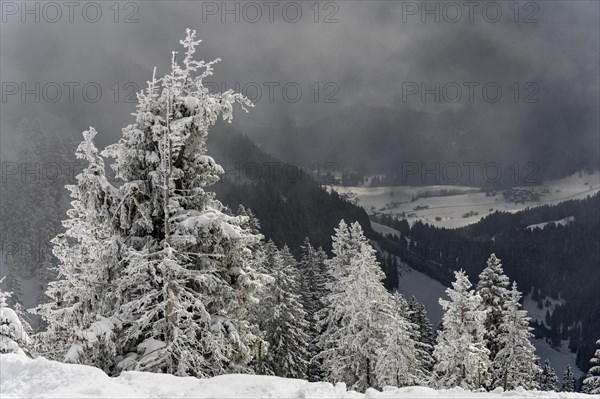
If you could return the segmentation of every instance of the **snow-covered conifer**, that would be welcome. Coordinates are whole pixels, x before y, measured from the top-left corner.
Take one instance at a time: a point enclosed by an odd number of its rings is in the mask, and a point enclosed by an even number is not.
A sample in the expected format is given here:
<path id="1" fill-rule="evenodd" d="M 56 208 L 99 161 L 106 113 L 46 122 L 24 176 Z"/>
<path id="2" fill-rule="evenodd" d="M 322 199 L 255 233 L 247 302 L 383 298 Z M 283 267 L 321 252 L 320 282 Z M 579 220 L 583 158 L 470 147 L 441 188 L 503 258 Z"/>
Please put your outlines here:
<path id="1" fill-rule="evenodd" d="M 32 342 L 28 332 L 30 328 L 25 320 L 22 320 L 14 310 L 8 307 L 7 300 L 13 293 L 0 291 L 0 354 L 14 353 L 21 354 L 25 354 L 29 353 L 29 349 Z M 1 284 L 5 278 L 0 280 Z"/>
<path id="2" fill-rule="evenodd" d="M 321 248 L 315 249 L 310 243 L 309 239 L 306 238 L 302 247 L 301 259 L 299 263 L 300 277 L 300 292 L 303 306 L 306 312 L 306 318 L 308 323 L 309 349 L 310 361 L 307 372 L 307 377 L 309 381 L 318 381 L 322 380 L 323 376 L 321 365 L 321 361 L 317 356 L 320 351 L 317 343 L 321 332 L 317 326 L 318 323 L 317 316 L 324 306 L 324 299 L 328 293 L 327 285 L 329 276 L 325 263 L 327 257 L 325 253 Z"/>
<path id="3" fill-rule="evenodd" d="M 384 327 L 384 331 L 385 338 L 378 357 L 375 370 L 378 380 L 378 386 L 382 387 L 388 385 L 399 387 L 413 385 L 418 385 L 424 382 L 427 375 L 422 365 L 422 358 L 425 354 L 423 350 L 418 349 L 414 338 L 418 335 L 418 326 L 410 322 L 408 318 L 409 312 L 408 302 L 397 292 L 393 296 L 393 300 L 395 312 L 392 319 Z"/>
<path id="4" fill-rule="evenodd" d="M 452 287 L 445 290 L 451 300 L 440 299 L 440 305 L 446 310 L 442 320 L 443 330 L 438 332 L 436 345 L 434 349 L 435 364 L 431 383 L 434 387 L 443 388 L 461 387 L 470 390 L 478 390 L 487 386 L 489 381 L 489 351 L 486 347 L 484 339 L 484 323 L 486 316 L 486 312 L 480 309 L 481 297 L 470 289 L 472 285 L 463 270 L 455 272 L 456 280 L 452 283 Z"/>
<path id="5" fill-rule="evenodd" d="M 334 258 L 328 260 L 327 264 L 333 280 L 329 287 L 330 291 L 326 299 L 326 308 L 321 312 L 319 326 L 323 331 L 319 341 L 319 346 L 323 351 L 317 356 L 323 360 L 323 368 L 326 380 L 332 382 L 345 382 L 350 388 L 361 391 L 378 384 L 376 365 L 386 338 L 386 327 L 392 324 L 395 317 L 393 304 L 389 294 L 382 285 L 384 275 L 376 258 L 375 251 L 364 236 L 361 227 L 357 222 L 349 227 L 342 221 L 337 229 L 333 241 Z"/>
<path id="6" fill-rule="evenodd" d="M 600 339 L 595 343 L 598 347 L 596 350 L 594 355 L 590 361 L 591 365 L 585 380 L 583 382 L 583 388 L 584 392 L 591 394 L 600 394 Z"/>
<path id="7" fill-rule="evenodd" d="M 124 325 L 117 341 L 121 354 L 118 370 L 131 369 L 202 377 L 244 371 L 252 356 L 252 346 L 257 339 L 247 319 L 247 311 L 265 277 L 251 268 L 252 247 L 262 238 L 247 227 L 247 217 L 227 214 L 224 207 L 206 187 L 218 181 L 223 170 L 206 152 L 206 139 L 209 129 L 220 117 L 231 122 L 234 104 L 251 105 L 244 96 L 232 92 L 210 93 L 203 80 L 212 75 L 215 61 L 207 63 L 193 59 L 199 42 L 195 38 L 195 32 L 189 30 L 186 39 L 181 42 L 185 50 L 182 66 L 173 52 L 171 73 L 160 79 L 153 78 L 146 91 L 138 94 L 139 103 L 135 123 L 126 127 L 119 142 L 108 147 L 102 154 L 116 159 L 112 167 L 122 184 L 120 188 L 121 200 L 115 212 L 121 235 L 125 240 L 121 255 L 123 272 L 115 282 L 117 294 L 123 301 L 116 314 Z"/>
<path id="8" fill-rule="evenodd" d="M 575 388 L 575 379 L 570 364 L 569 364 L 563 374 L 561 391 L 564 392 L 574 392 Z"/>
<path id="9" fill-rule="evenodd" d="M 501 261 L 492 253 L 487 262 L 486 268 L 481 272 L 477 286 L 477 293 L 481 296 L 482 300 L 481 309 L 487 311 L 485 323 L 485 339 L 487 348 L 490 350 L 490 358 L 492 362 L 491 369 L 491 380 L 492 386 L 502 385 L 500 381 L 502 377 L 500 370 L 501 366 L 494 364 L 494 360 L 497 354 L 502 348 L 499 339 L 500 328 L 504 315 L 505 305 L 509 297 L 509 279 L 504 273 Z"/>
<path id="10" fill-rule="evenodd" d="M 433 355 L 433 351 L 435 344 L 433 329 L 431 323 L 428 318 L 425 306 L 412 296 L 408 303 L 408 318 L 416 327 L 414 334 L 415 345 L 419 353 L 418 357 L 422 370 L 425 375 L 430 375 L 433 369 L 435 362 Z"/>
<path id="11" fill-rule="evenodd" d="M 493 372 L 500 377 L 494 385 L 500 386 L 505 390 L 514 389 L 520 386 L 526 389 L 535 389 L 537 385 L 536 376 L 540 373 L 534 347 L 531 342 L 532 333 L 529 324 L 530 319 L 525 310 L 521 310 L 520 300 L 522 294 L 517 290 L 517 286 L 514 282 L 509 296 L 505 304 L 502 318 L 496 341 L 500 349 L 493 360 Z"/>
<path id="12" fill-rule="evenodd" d="M 559 381 L 555 371 L 550 364 L 549 360 L 546 359 L 542 368 L 542 372 L 539 376 L 540 379 L 539 384 L 539 389 L 542 391 L 558 391 L 558 385 Z"/>
<path id="13" fill-rule="evenodd" d="M 269 242 L 263 248 L 264 253 L 256 257 L 262 260 L 260 270 L 268 274 L 273 278 L 273 282 L 265 287 L 259 295 L 259 303 L 255 305 L 258 325 L 262 333 L 261 337 L 268 345 L 266 353 L 261 354 L 260 364 L 257 364 L 257 371 L 262 374 L 270 374 L 290 378 L 306 379 L 306 372 L 309 360 L 308 347 L 308 324 L 306 320 L 306 314 L 300 302 L 300 297 L 296 290 L 297 284 L 295 280 L 297 276 L 296 263 L 288 248 L 278 250 L 273 243 Z"/>
<path id="14" fill-rule="evenodd" d="M 120 241 L 115 231 L 115 224 L 111 211 L 119 200 L 119 193 L 107 180 L 104 173 L 104 163 L 93 142 L 96 132 L 92 127 L 83 133 L 84 139 L 77 149 L 76 156 L 86 162 L 86 166 L 76 178 L 77 184 L 67 186 L 71 193 L 71 208 L 67 213 L 68 218 L 62 222 L 67 231 L 58 235 L 52 240 L 54 254 L 59 260 L 57 280 L 50 283 L 46 293 L 51 302 L 38 306 L 36 313 L 40 314 L 48 324 L 47 330 L 39 335 L 40 351 L 46 356 L 57 360 L 88 364 L 110 371 L 115 353 L 114 337 L 109 330 L 93 331 L 99 318 L 111 315 L 117 305 L 111 281 L 118 272 Z"/>

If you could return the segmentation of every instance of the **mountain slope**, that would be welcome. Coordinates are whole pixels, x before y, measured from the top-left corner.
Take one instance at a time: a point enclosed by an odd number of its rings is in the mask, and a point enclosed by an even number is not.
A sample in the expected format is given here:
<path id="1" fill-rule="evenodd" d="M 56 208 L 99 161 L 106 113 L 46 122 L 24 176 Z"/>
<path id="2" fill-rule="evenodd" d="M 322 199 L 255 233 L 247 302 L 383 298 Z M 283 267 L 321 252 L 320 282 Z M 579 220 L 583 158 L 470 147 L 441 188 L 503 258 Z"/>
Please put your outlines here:
<path id="1" fill-rule="evenodd" d="M 208 152 L 225 168 L 225 175 L 221 182 L 212 187 L 221 201 L 235 211 L 240 204 L 251 209 L 261 223 L 261 233 L 279 245 L 287 244 L 293 249 L 299 248 L 305 237 L 309 237 L 313 245 L 322 247 L 327 250 L 331 248 L 331 236 L 342 218 L 349 222 L 358 221 L 363 227 L 367 236 L 372 239 L 379 236 L 371 229 L 367 213 L 363 209 L 343 199 L 336 193 L 326 191 L 308 174 L 293 164 L 282 162 L 264 152 L 249 139 L 228 125 L 222 124 L 216 126 L 208 139 Z"/>

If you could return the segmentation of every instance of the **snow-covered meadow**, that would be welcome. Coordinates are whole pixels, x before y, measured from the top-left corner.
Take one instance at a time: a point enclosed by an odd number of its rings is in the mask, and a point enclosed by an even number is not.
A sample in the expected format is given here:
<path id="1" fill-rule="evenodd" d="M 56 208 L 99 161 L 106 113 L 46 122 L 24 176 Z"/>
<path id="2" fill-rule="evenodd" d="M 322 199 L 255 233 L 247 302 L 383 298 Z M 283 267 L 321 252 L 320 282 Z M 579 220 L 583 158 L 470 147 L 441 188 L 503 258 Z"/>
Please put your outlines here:
<path id="1" fill-rule="evenodd" d="M 600 189 L 600 173 L 589 174 L 581 172 L 564 178 L 546 182 L 537 186 L 521 187 L 539 196 L 539 199 L 517 203 L 507 200 L 500 191 L 491 196 L 477 187 L 441 185 L 435 186 L 353 187 L 335 186 L 331 189 L 353 200 L 370 214 L 379 213 L 394 215 L 404 214 L 404 218 L 412 225 L 416 220 L 439 227 L 456 228 L 471 224 L 496 211 L 515 212 L 528 208 L 549 204 L 555 204 L 563 200 L 584 198 L 597 193 Z M 377 226 L 372 227 L 384 234 L 394 234 Z M 563 225 L 568 221 L 555 221 Z M 544 226 L 528 226 L 532 228 Z"/>
<path id="2" fill-rule="evenodd" d="M 459 399 L 540 398 L 589 399 L 593 396 L 576 393 L 564 393 L 517 390 L 504 392 L 500 389 L 487 393 L 473 393 L 457 388 L 445 390 L 438 390 L 422 387 L 407 387 L 401 388 L 387 387 L 382 390 L 368 389 L 364 394 L 348 390 L 343 382 L 335 385 L 324 382 L 309 383 L 303 380 L 266 376 L 231 374 L 206 379 L 140 372 L 125 372 L 117 378 L 109 377 L 99 369 L 90 366 L 60 363 L 42 358 L 30 359 L 22 355 L 3 355 L 0 359 L 0 395 L 3 399 L 16 398 L 140 398 L 144 397 L 163 398 L 357 398 L 422 398 Z"/>

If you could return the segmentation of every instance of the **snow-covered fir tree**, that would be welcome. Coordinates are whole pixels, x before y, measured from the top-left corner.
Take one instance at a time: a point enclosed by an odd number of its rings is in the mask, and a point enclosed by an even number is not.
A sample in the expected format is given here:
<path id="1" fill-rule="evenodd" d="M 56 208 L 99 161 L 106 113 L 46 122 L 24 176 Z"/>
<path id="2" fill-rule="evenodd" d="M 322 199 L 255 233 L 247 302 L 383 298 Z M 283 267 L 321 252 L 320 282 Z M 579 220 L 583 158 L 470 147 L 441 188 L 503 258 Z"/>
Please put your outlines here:
<path id="1" fill-rule="evenodd" d="M 499 339 L 500 329 L 505 311 L 505 306 L 509 298 L 509 279 L 504 273 L 501 261 L 492 253 L 487 262 L 486 268 L 481 272 L 477 286 L 477 293 L 482 297 L 481 309 L 487 311 L 486 319 L 484 324 L 486 347 L 490 350 L 491 368 L 491 382 L 492 386 L 502 386 L 502 366 L 495 364 L 496 356 L 503 346 Z"/>
<path id="2" fill-rule="evenodd" d="M 558 391 L 558 384 L 559 382 L 558 377 L 555 371 L 551 365 L 548 359 L 546 359 L 542 368 L 542 372 L 539 376 L 540 380 L 539 381 L 539 389 L 542 391 Z"/>
<path id="3" fill-rule="evenodd" d="M 244 370 L 251 357 L 251 346 L 256 339 L 252 327 L 246 320 L 248 305 L 255 300 L 254 294 L 265 278 L 250 267 L 251 249 L 261 238 L 243 226 L 247 218 L 225 214 L 223 205 L 205 187 L 216 182 L 224 171 L 206 152 L 205 142 L 209 127 L 215 124 L 219 116 L 231 122 L 234 104 L 251 105 L 246 98 L 231 91 L 213 94 L 204 85 L 204 79 L 212 74 L 215 61 L 207 63 L 193 59 L 199 41 L 195 41 L 195 32 L 188 30 L 187 38 L 181 42 L 185 49 L 182 68 L 173 53 L 172 73 L 150 83 L 146 93 L 140 93 L 136 122 L 123 130 L 123 138 L 102 153 L 117 160 L 113 165 L 117 178 L 123 182 L 121 189 L 122 201 L 117 209 L 122 235 L 128 238 L 123 254 L 123 273 L 116 282 L 118 295 L 124 300 L 117 314 L 124 326 L 118 347 L 134 353 L 135 357 L 125 354 L 119 368 L 171 373 L 177 375 L 209 376 Z"/>
<path id="4" fill-rule="evenodd" d="M 520 386 L 530 390 L 538 387 L 536 378 L 540 371 L 538 365 L 534 347 L 531 342 L 532 336 L 529 318 L 526 311 L 521 309 L 521 294 L 518 290 L 516 283 L 513 283 L 509 296 L 505 304 L 502 318 L 496 341 L 500 349 L 493 360 L 492 369 L 499 377 L 494 386 L 499 386 L 506 390 L 511 390 Z"/>
<path id="5" fill-rule="evenodd" d="M 241 225 L 248 229 L 255 234 L 260 234 L 260 222 L 254 214 L 250 208 L 247 208 L 240 204 L 237 211 L 237 215 L 247 217 L 246 221 Z"/>
<path id="6" fill-rule="evenodd" d="M 266 353 L 262 350 L 261 358 L 257 363 L 257 372 L 261 374 L 269 374 L 283 377 L 305 379 L 309 360 L 308 345 L 308 324 L 306 320 L 306 314 L 300 302 L 300 297 L 297 291 L 297 279 L 296 263 L 288 248 L 278 250 L 270 240 L 256 257 L 261 263 L 259 270 L 268 274 L 273 278 L 272 283 L 267 285 L 259 295 L 259 302 L 255 307 L 254 313 L 262 334 L 261 338 L 267 343 Z"/>
<path id="7" fill-rule="evenodd" d="M 415 345 L 419 353 L 418 357 L 422 370 L 425 375 L 430 375 L 433 369 L 435 362 L 433 355 L 433 351 L 435 344 L 433 329 L 431 323 L 428 318 L 425 306 L 412 296 L 408 303 L 408 318 L 416 327 L 414 335 Z"/>
<path id="8" fill-rule="evenodd" d="M 0 290 L 0 354 L 16 353 L 25 355 L 29 353 L 32 342 L 29 335 L 31 328 L 23 318 L 18 316 L 18 312 L 8 307 L 7 300 L 13 293 Z M 5 280 L 2 277 L 0 284 Z"/>
<path id="9" fill-rule="evenodd" d="M 418 334 L 418 326 L 410 322 L 408 317 L 410 312 L 408 303 L 397 291 L 393 296 L 393 300 L 395 312 L 393 319 L 384 327 L 385 338 L 378 357 L 375 370 L 378 380 L 378 386 L 382 387 L 387 385 L 399 387 L 422 384 L 425 380 L 427 375 L 422 364 L 422 357 L 427 354 L 416 346 L 415 338 Z"/>
<path id="10" fill-rule="evenodd" d="M 397 318 L 391 297 L 382 284 L 384 275 L 376 258 L 375 251 L 365 237 L 358 221 L 349 227 L 343 220 L 336 230 L 336 234 L 333 238 L 333 247 L 334 257 L 326 262 L 332 277 L 332 282 L 329 286 L 330 292 L 326 298 L 326 307 L 321 313 L 319 327 L 324 329 L 319 341 L 319 346 L 323 351 L 317 356 L 323 360 L 323 368 L 326 380 L 332 382 L 344 382 L 352 389 L 362 391 L 378 385 L 377 364 L 388 335 L 389 329 Z M 391 337 L 387 344 L 393 343 Z"/>
<path id="11" fill-rule="evenodd" d="M 600 339 L 595 343 L 598 347 L 596 350 L 594 355 L 590 361 L 591 366 L 585 379 L 583 382 L 583 391 L 590 394 L 600 394 Z"/>
<path id="12" fill-rule="evenodd" d="M 563 374 L 561 390 L 563 392 L 574 392 L 575 390 L 575 378 L 571 368 L 570 364 L 568 364 L 566 369 Z"/>
<path id="13" fill-rule="evenodd" d="M 328 293 L 327 285 L 329 275 L 325 264 L 327 256 L 322 248 L 316 249 L 311 245 L 309 239 L 306 238 L 302 247 L 301 258 L 299 263 L 301 290 L 300 289 L 302 303 L 306 313 L 306 317 L 309 327 L 308 331 L 309 339 L 309 355 L 310 359 L 307 371 L 307 377 L 309 381 L 321 381 L 323 378 L 323 373 L 321 365 L 321 359 L 317 356 L 319 352 L 318 341 L 320 335 L 322 331 L 317 327 L 318 322 L 317 316 L 324 306 L 324 299 Z"/>
<path id="14" fill-rule="evenodd" d="M 489 382 L 489 351 L 485 345 L 484 334 L 484 324 L 486 317 L 486 312 L 481 309 L 481 297 L 470 289 L 472 285 L 465 273 L 461 270 L 455 273 L 456 280 L 452 283 L 452 287 L 445 290 L 450 300 L 440 299 L 440 303 L 445 311 L 442 321 L 443 329 L 438 332 L 436 345 L 434 349 L 434 356 L 436 360 L 433 370 L 431 385 L 437 388 L 445 388 L 460 387 L 470 390 L 477 390 L 485 388 Z"/>
<path id="15" fill-rule="evenodd" d="M 72 195 L 71 209 L 67 211 L 68 219 L 62 221 L 66 231 L 53 238 L 53 252 L 60 262 L 57 268 L 58 279 L 49 284 L 46 293 L 51 302 L 38 306 L 36 312 L 43 317 L 47 324 L 47 330 L 38 336 L 41 353 L 52 359 L 94 365 L 108 372 L 112 368 L 115 352 L 115 337 L 110 333 L 116 321 L 105 319 L 103 315 L 110 315 L 117 305 L 112 282 L 118 272 L 118 263 L 121 240 L 116 234 L 115 225 L 111 211 L 119 199 L 119 193 L 107 180 L 104 173 L 104 162 L 93 142 L 96 132 L 92 127 L 83 133 L 84 139 L 78 147 L 76 153 L 77 158 L 85 161 L 86 165 L 82 172 L 76 176 L 77 184 L 67 186 Z"/>
<path id="16" fill-rule="evenodd" d="M 252 247 L 262 238 L 249 230 L 247 217 L 231 215 L 206 187 L 216 182 L 223 170 L 206 152 L 205 142 L 209 127 L 215 124 L 219 116 L 230 122 L 234 104 L 251 105 L 246 98 L 231 91 L 213 95 L 202 82 L 212 74 L 215 61 L 207 63 L 193 59 L 196 47 L 195 32 L 188 30 L 188 35 L 182 42 L 186 53 L 180 66 L 173 52 L 171 73 L 160 79 L 152 78 L 146 91 L 138 94 L 136 121 L 124 129 L 122 139 L 101 153 L 116 160 L 112 166 L 121 185 L 115 191 L 111 186 L 104 189 L 106 193 L 114 191 L 117 198 L 106 208 L 115 227 L 119 249 L 112 259 L 118 263 L 117 274 L 110 276 L 110 291 L 103 293 L 114 299 L 104 314 L 94 315 L 102 324 L 99 330 L 104 331 L 107 319 L 119 321 L 115 338 L 116 355 L 110 368 L 115 373 L 129 369 L 203 377 L 246 370 L 256 340 L 255 329 L 247 320 L 247 307 L 256 300 L 255 293 L 267 277 L 251 268 Z M 90 268 L 85 259 L 72 258 L 74 272 Z M 78 252 L 78 243 L 67 239 L 60 250 Z M 57 301 L 57 306 L 71 312 L 71 305 Z M 88 328 L 98 329 L 94 321 Z"/>

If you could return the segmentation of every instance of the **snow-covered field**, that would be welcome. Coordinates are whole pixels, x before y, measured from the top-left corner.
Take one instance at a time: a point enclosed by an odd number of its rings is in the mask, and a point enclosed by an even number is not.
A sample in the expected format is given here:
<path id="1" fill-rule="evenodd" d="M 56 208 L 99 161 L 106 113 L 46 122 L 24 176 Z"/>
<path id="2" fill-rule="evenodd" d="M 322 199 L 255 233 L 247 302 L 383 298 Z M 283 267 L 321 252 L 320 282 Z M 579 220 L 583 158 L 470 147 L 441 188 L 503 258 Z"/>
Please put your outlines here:
<path id="1" fill-rule="evenodd" d="M 383 213 L 395 215 L 405 214 L 406 218 L 411 225 L 418 220 L 440 227 L 456 228 L 475 223 L 485 216 L 496 211 L 516 212 L 523 209 L 548 204 L 554 204 L 570 199 L 584 198 L 589 195 L 595 195 L 600 189 L 600 172 L 594 174 L 578 173 L 562 179 L 549 181 L 537 186 L 522 187 L 540 196 L 539 200 L 517 203 L 508 201 L 499 191 L 490 197 L 478 188 L 463 186 L 427 186 L 423 187 L 407 186 L 383 187 L 351 187 L 333 186 L 335 191 L 354 200 L 369 213 Z"/>
<path id="2" fill-rule="evenodd" d="M 135 372 L 126 372 L 116 378 L 110 378 L 99 369 L 87 366 L 60 363 L 40 358 L 31 360 L 23 355 L 10 355 L 0 356 L 0 397 L 5 398 L 180 398 L 397 398 L 435 398 L 488 399 L 511 398 L 519 399 L 540 398 L 588 399 L 593 396 L 583 394 L 528 391 L 520 390 L 504 392 L 499 389 L 491 393 L 470 393 L 459 388 L 438 391 L 423 387 L 387 388 L 382 391 L 370 389 L 364 394 L 346 390 L 345 384 L 311 383 L 302 380 L 265 376 L 241 375 L 225 375 L 208 379 L 198 379 L 191 377 L 177 377 L 170 375 Z"/>

